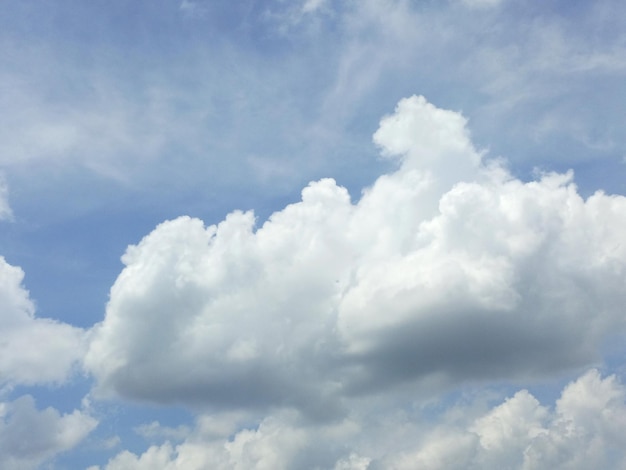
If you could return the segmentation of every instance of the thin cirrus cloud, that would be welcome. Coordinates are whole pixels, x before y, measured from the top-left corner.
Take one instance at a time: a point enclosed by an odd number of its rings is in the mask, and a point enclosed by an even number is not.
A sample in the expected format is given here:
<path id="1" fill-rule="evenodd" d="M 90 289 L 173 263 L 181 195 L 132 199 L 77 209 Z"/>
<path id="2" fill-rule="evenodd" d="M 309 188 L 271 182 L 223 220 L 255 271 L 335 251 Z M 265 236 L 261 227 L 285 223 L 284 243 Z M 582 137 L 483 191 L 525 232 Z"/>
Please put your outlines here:
<path id="1" fill-rule="evenodd" d="M 488 159 L 473 147 L 462 115 L 437 108 L 417 95 L 399 102 L 394 114 L 383 118 L 374 138 L 385 157 L 397 160 L 397 170 L 382 176 L 353 203 L 347 191 L 330 178 L 314 182 L 302 191 L 302 201 L 275 213 L 257 229 L 253 213 L 233 212 L 217 225 L 207 227 L 198 219 L 183 217 L 163 223 L 122 257 L 126 266 L 114 284 L 104 320 L 93 329 L 85 364 L 96 380 L 96 396 L 113 396 L 146 401 L 218 406 L 227 409 L 295 409 L 306 415 L 331 419 L 345 413 L 348 398 L 387 392 L 402 384 L 434 381 L 442 386 L 468 379 L 533 378 L 586 365 L 597 359 L 601 339 L 624 328 L 620 307 L 624 302 L 626 198 L 597 193 L 585 200 L 577 193 L 572 174 L 545 174 L 527 183 L 510 176 L 502 162 Z"/>
<path id="2" fill-rule="evenodd" d="M 9 203 L 8 196 L 9 190 L 7 185 L 2 175 L 0 175 L 0 221 L 5 221 L 13 219 L 13 213 Z"/>

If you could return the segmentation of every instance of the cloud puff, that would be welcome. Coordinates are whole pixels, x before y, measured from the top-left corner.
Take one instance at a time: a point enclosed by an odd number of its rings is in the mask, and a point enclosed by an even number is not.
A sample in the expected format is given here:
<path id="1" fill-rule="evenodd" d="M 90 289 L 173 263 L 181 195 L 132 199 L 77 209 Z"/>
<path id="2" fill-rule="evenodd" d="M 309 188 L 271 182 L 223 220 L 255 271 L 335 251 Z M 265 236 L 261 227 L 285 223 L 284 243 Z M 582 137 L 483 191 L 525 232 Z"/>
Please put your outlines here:
<path id="1" fill-rule="evenodd" d="M 552 468 L 584 469 L 589 468 L 623 468 L 626 461 L 623 451 L 626 441 L 623 430 L 626 425 L 626 389 L 612 376 L 603 379 L 596 370 L 591 370 L 564 388 L 553 409 L 542 404 L 525 389 L 492 408 L 477 414 L 474 403 L 462 402 L 448 407 L 437 418 L 439 424 L 427 428 L 421 427 L 428 419 L 424 414 L 409 421 L 392 411 L 385 417 L 378 416 L 376 425 L 368 427 L 370 416 L 357 414 L 354 418 L 332 424 L 296 425 L 290 415 L 282 413 L 267 417 L 255 428 L 245 428 L 231 434 L 225 429 L 222 435 L 208 434 L 205 421 L 210 417 L 200 417 L 194 431 L 179 446 L 169 442 L 152 446 L 139 456 L 125 450 L 107 463 L 106 470 L 176 469 L 200 469 L 209 467 L 219 469 L 277 469 L 326 468 L 340 470 L 412 469 L 417 468 L 428 470 L 517 468 L 526 470 Z M 390 432 L 404 434 L 400 442 L 388 443 Z"/>
<path id="2" fill-rule="evenodd" d="M 459 113 L 438 109 L 420 96 L 401 100 L 394 114 L 384 118 L 374 137 L 384 156 L 397 159 L 398 169 L 379 178 L 354 204 L 347 191 L 330 178 L 312 183 L 302 191 L 302 200 L 275 213 L 258 229 L 252 212 L 232 212 L 221 224 L 205 227 L 201 220 L 183 217 L 161 224 L 137 245 L 129 247 L 122 260 L 126 266 L 113 285 L 104 321 L 93 329 L 85 366 L 96 377 L 98 393 L 165 403 L 178 402 L 242 408 L 275 407 L 298 408 L 310 416 L 337 416 L 346 397 L 388 391 L 401 384 L 448 384 L 467 379 L 536 377 L 594 361 L 600 340 L 607 334 L 623 330 L 622 306 L 625 302 L 626 250 L 626 198 L 597 193 L 585 200 L 577 193 L 572 174 L 543 174 L 535 181 L 523 182 L 510 175 L 500 162 L 488 161 L 472 146 L 464 119 Z"/>
<path id="3" fill-rule="evenodd" d="M 29 385 L 64 381 L 72 367 L 84 355 L 84 330 L 49 319 L 34 317 L 35 308 L 22 284 L 24 273 L 19 267 L 11 266 L 0 256 L 0 385 L 25 384 Z"/>
<path id="4" fill-rule="evenodd" d="M 541 405 L 535 397 L 524 389 L 463 428 L 443 425 L 430 433 L 416 450 L 386 460 L 384 468 L 405 469 L 420 467 L 426 469 L 460 468 L 517 468 L 526 470 L 552 468 L 623 468 L 626 460 L 622 450 L 626 442 L 623 431 L 626 421 L 626 391 L 613 375 L 603 380 L 597 370 L 592 370 L 564 388 L 554 410 Z"/>
<path id="5" fill-rule="evenodd" d="M 0 403 L 0 466 L 7 470 L 26 470 L 39 468 L 40 464 L 56 455 L 73 447 L 90 433 L 97 426 L 97 420 L 80 411 L 75 410 L 70 414 L 62 415 L 51 407 L 41 411 L 36 409 L 33 398 L 27 395 L 12 402 Z"/>

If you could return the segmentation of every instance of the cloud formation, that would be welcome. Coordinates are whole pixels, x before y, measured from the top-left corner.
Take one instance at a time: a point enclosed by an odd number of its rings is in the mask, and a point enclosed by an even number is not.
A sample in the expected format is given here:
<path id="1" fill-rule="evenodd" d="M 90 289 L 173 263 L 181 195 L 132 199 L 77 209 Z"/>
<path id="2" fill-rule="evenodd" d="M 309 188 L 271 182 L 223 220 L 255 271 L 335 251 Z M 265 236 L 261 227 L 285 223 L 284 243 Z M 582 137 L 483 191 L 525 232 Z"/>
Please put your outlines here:
<path id="1" fill-rule="evenodd" d="M 39 468 L 41 463 L 48 460 L 57 454 L 73 447 L 90 433 L 97 426 L 97 420 L 82 411 L 75 410 L 71 413 L 62 415 L 55 409 L 49 408 L 40 411 L 36 409 L 34 400 L 30 395 L 25 395 L 12 402 L 0 402 L 0 466 L 7 470 L 33 470 Z"/>
<path id="2" fill-rule="evenodd" d="M 597 370 L 591 370 L 564 388 L 554 408 L 543 405 L 527 390 L 522 390 L 490 409 L 479 411 L 475 403 L 460 402 L 444 410 L 433 427 L 424 427 L 425 416 L 412 420 L 388 410 L 387 418 L 378 417 L 378 423 L 367 422 L 372 416 L 355 414 L 352 418 L 332 424 L 296 426 L 289 414 L 279 414 L 268 417 L 255 428 L 245 428 L 233 433 L 233 428 L 221 427 L 222 433 L 210 433 L 212 417 L 204 416 L 199 418 L 195 428 L 180 445 L 169 442 L 153 445 L 140 456 L 124 450 L 114 458 L 101 470 L 183 469 L 198 470 L 209 467 L 217 469 L 277 469 L 324 468 L 338 470 L 419 469 L 432 470 L 455 469 L 515 468 L 526 470 L 552 468 L 556 469 L 623 468 L 626 459 L 622 451 L 626 442 L 623 432 L 626 421 L 626 388 L 612 376 L 602 378 Z M 402 437 L 397 442 L 389 442 L 388 433 Z"/>
<path id="3" fill-rule="evenodd" d="M 258 229 L 252 212 L 231 212 L 221 224 L 207 227 L 198 219 L 183 217 L 161 224 L 137 245 L 129 247 L 122 260 L 126 266 L 112 288 L 104 321 L 93 329 L 85 365 L 97 380 L 97 394 L 162 403 L 182 403 L 240 409 L 291 408 L 322 420 L 338 414 L 347 398 L 385 392 L 403 384 L 451 384 L 464 380 L 538 377 L 587 364 L 596 359 L 599 342 L 606 334 L 622 331 L 626 258 L 626 198 L 597 193 L 585 200 L 577 193 L 572 174 L 544 174 L 526 183 L 511 176 L 500 161 L 489 161 L 472 145 L 464 118 L 458 113 L 437 108 L 420 96 L 401 100 L 393 114 L 383 118 L 374 138 L 385 157 L 397 159 L 398 169 L 379 178 L 354 204 L 347 191 L 330 178 L 311 183 L 303 192 L 301 201 L 271 215 Z"/>
<path id="4" fill-rule="evenodd" d="M 0 467 L 9 470 L 34 470 L 57 455 L 74 447 L 96 427 L 98 421 L 86 412 L 78 410 L 63 415 L 51 407 L 41 410 L 36 409 L 34 397 L 24 394 L 11 401 L 5 398 L 18 386 L 59 385 L 67 381 L 73 369 L 82 358 L 85 351 L 84 331 L 61 322 L 35 316 L 35 306 L 22 284 L 24 273 L 21 268 L 8 264 L 4 258 L 0 256 L 0 401 Z"/>
<path id="5" fill-rule="evenodd" d="M 513 468 L 523 469 L 570 468 L 574 469 L 595 468 L 623 468 L 626 460 L 621 450 L 626 441 L 620 431 L 626 423 L 625 388 L 612 376 L 602 379 L 597 370 L 591 370 L 574 382 L 565 387 L 553 410 L 543 405 L 526 390 L 519 391 L 515 395 L 464 427 L 445 425 L 432 431 L 415 451 L 391 458 L 383 468 L 405 469 L 414 468 L 436 469 Z"/>
<path id="6" fill-rule="evenodd" d="M 64 382 L 73 367 L 84 355 L 84 333 L 82 329 L 49 319 L 35 317 L 35 306 L 22 284 L 24 273 L 21 268 L 10 265 L 4 258 L 0 256 L 0 386 L 22 384 L 28 385 Z"/>

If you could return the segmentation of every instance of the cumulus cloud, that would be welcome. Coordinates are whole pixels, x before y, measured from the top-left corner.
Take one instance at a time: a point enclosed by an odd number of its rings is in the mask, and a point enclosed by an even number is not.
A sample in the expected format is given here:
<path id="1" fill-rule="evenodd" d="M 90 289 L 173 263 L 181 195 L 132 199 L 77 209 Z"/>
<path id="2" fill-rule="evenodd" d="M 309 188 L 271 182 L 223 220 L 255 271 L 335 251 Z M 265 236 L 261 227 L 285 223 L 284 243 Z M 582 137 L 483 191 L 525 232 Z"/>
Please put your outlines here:
<path id="1" fill-rule="evenodd" d="M 34 399 L 30 396 L 26 395 L 12 402 L 0 403 L 0 466 L 7 470 L 26 470 L 39 468 L 40 464 L 61 452 L 71 449 L 87 436 L 97 426 L 97 421 L 92 417 L 78 410 L 62 415 L 56 409 L 50 408 L 41 411 L 36 409 Z"/>
<path id="2" fill-rule="evenodd" d="M 490 409 L 477 414 L 474 403 L 463 402 L 451 405 L 438 416 L 438 425 L 424 428 L 423 423 L 429 420 L 424 415 L 409 421 L 399 418 L 396 412 L 389 412 L 387 422 L 370 427 L 372 416 L 362 415 L 332 424 L 296 425 L 289 414 L 280 413 L 266 418 L 255 428 L 243 428 L 232 434 L 208 435 L 201 419 L 186 441 L 176 446 L 170 442 L 152 446 L 140 455 L 125 451 L 112 458 L 103 470 L 184 469 L 277 469 L 324 468 L 339 470 L 414 469 L 436 470 L 451 469 L 485 469 L 516 468 L 526 470 L 552 468 L 558 469 L 623 468 L 626 461 L 623 451 L 626 440 L 623 431 L 626 424 L 626 388 L 613 376 L 602 378 L 597 370 L 591 370 L 564 388 L 554 407 L 543 405 L 527 390 L 522 390 Z M 386 442 L 391 428 L 404 435 L 400 445 Z"/>
<path id="3" fill-rule="evenodd" d="M 232 415 L 222 416 L 201 415 L 194 429 L 183 443 L 176 445 L 169 441 L 159 445 L 151 445 L 141 456 L 125 450 L 109 461 L 106 470 L 171 469 L 184 468 L 188 470 L 209 468 L 222 469 L 266 469 L 311 468 L 364 469 L 369 461 L 353 452 L 346 454 L 346 438 L 355 435 L 359 429 L 355 423 L 348 421 L 330 424 L 303 426 L 292 412 L 279 412 L 264 418 L 253 427 L 242 425 L 241 418 Z M 214 426 L 219 421 L 219 428 Z M 230 421 L 229 426 L 223 425 Z"/>
<path id="4" fill-rule="evenodd" d="M 401 100 L 394 114 L 383 118 L 374 139 L 386 157 L 398 159 L 398 170 L 380 177 L 354 204 L 347 191 L 329 178 L 312 183 L 302 191 L 302 200 L 275 213 L 258 229 L 252 212 L 231 212 L 221 224 L 205 227 L 201 220 L 183 217 L 161 224 L 122 257 L 126 266 L 113 286 L 104 321 L 94 328 L 85 364 L 97 380 L 97 393 L 165 403 L 179 402 L 230 407 L 292 407 L 319 418 L 337 415 L 345 397 L 387 390 L 403 383 L 454 383 L 464 379 L 537 377 L 594 361 L 603 335 L 623 329 L 624 278 L 626 274 L 626 198 L 597 193 L 585 200 L 577 193 L 572 174 L 544 174 L 535 181 L 523 182 L 510 175 L 500 162 L 488 161 L 472 146 L 464 119 L 459 113 L 438 109 L 419 96 Z"/>
<path id="5" fill-rule="evenodd" d="M 515 395 L 464 427 L 458 427 L 443 425 L 430 433 L 416 450 L 387 459 L 384 468 L 405 469 L 420 467 L 426 469 L 460 468 L 517 468 L 526 470 L 552 468 L 564 469 L 605 468 L 623 468 L 626 460 L 622 450 L 626 441 L 623 434 L 626 416 L 625 389 L 613 375 L 603 380 L 597 370 L 592 370 L 564 388 L 561 396 L 553 410 L 543 405 L 526 390 L 519 391 Z"/>
<path id="6" fill-rule="evenodd" d="M 84 330 L 49 319 L 35 317 L 35 307 L 27 292 L 22 285 L 24 273 L 19 267 L 12 266 L 0 256 L 0 385 L 57 383 L 65 380 L 74 364 L 81 358 L 84 352 Z"/>

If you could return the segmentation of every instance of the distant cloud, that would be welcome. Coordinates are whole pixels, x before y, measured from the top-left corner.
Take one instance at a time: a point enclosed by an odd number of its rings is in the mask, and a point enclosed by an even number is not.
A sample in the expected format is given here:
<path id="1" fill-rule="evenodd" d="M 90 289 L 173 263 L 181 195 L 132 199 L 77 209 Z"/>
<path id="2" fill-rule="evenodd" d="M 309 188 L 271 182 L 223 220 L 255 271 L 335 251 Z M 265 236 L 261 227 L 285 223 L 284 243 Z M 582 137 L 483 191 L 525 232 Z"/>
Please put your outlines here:
<path id="1" fill-rule="evenodd" d="M 24 274 L 21 268 L 9 264 L 0 256 L 0 390 L 3 398 L 20 385 L 30 385 L 61 384 L 65 382 L 85 352 L 84 330 L 54 320 L 35 317 L 35 306 L 22 284 Z M 71 449 L 86 437 L 97 426 L 98 421 L 85 411 L 77 410 L 62 415 L 56 409 L 49 407 L 41 411 L 36 408 L 34 399 L 27 394 L 14 400 L 0 402 L 0 468 L 8 470 L 36 470 L 45 461 L 49 460 L 61 452 Z"/>
<path id="2" fill-rule="evenodd" d="M 305 13 L 311 13 L 316 11 L 323 7 L 327 4 L 327 0 L 306 0 L 303 5 L 302 8 L 302 12 Z"/>
<path id="3" fill-rule="evenodd" d="M 153 420 L 153 422 L 136 427 L 135 432 L 146 439 L 163 438 L 170 440 L 182 440 L 190 434 L 190 429 L 186 426 L 180 426 L 176 428 L 171 428 L 166 426 L 162 426 L 159 422 Z"/>
<path id="4" fill-rule="evenodd" d="M 432 431 L 414 452 L 389 459 L 385 468 L 403 469 L 420 468 L 426 469 L 505 468 L 533 469 L 562 468 L 582 469 L 587 468 L 622 468 L 626 462 L 624 455 L 616 452 L 626 444 L 626 439 L 620 431 L 626 424 L 626 389 L 613 376 L 602 379 L 597 371 L 592 370 L 565 387 L 554 411 L 542 405 L 528 391 L 522 390 L 464 428 L 446 425 Z"/>
<path id="5" fill-rule="evenodd" d="M 554 409 L 542 404 L 526 390 L 522 390 L 493 408 L 477 413 L 472 402 L 453 404 L 438 417 L 438 422 L 427 429 L 419 428 L 425 418 L 408 423 L 394 411 L 375 426 L 369 426 L 363 417 L 325 425 L 295 426 L 288 415 L 279 414 L 267 418 L 255 429 L 242 429 L 231 436 L 215 437 L 203 436 L 200 425 L 185 442 L 178 445 L 168 443 L 151 447 L 140 456 L 125 451 L 113 458 L 102 470 L 141 470 L 173 468 L 212 468 L 221 470 L 241 468 L 264 469 L 333 468 L 337 470 L 371 470 L 382 469 L 411 470 L 417 468 L 426 470 L 515 468 L 527 470 L 553 468 L 623 468 L 626 460 L 622 450 L 626 444 L 623 430 L 626 425 L 626 388 L 612 376 L 603 379 L 596 370 L 591 370 L 565 387 Z M 399 450 L 396 442 L 381 448 L 388 432 L 405 434 L 401 439 L 408 443 L 405 449 Z"/>
<path id="6" fill-rule="evenodd" d="M 0 173 L 0 220 L 13 220 L 13 213 L 9 204 L 8 199 L 8 187 L 6 182 Z"/>
<path id="7" fill-rule="evenodd" d="M 61 383 L 66 379 L 72 368 L 84 353 L 84 330 L 49 319 L 35 317 L 35 307 L 22 283 L 24 273 L 19 267 L 11 266 L 0 256 L 0 385 Z"/>
<path id="8" fill-rule="evenodd" d="M 36 409 L 34 399 L 29 396 L 23 396 L 12 402 L 0 403 L 0 466 L 6 470 L 33 470 L 40 468 L 40 464 L 61 452 L 71 449 L 88 435 L 97 426 L 97 420 L 81 411 L 75 410 L 71 413 L 62 415 L 52 407 L 41 411 Z"/>
<path id="9" fill-rule="evenodd" d="M 190 0 L 182 0 L 180 4 L 179 8 L 183 14 L 189 17 L 201 17 L 205 16 L 207 12 L 207 8 L 199 2 Z"/>
<path id="10" fill-rule="evenodd" d="M 437 108 L 420 96 L 401 100 L 394 114 L 383 118 L 374 138 L 385 156 L 398 159 L 398 170 L 381 177 L 353 204 L 347 191 L 328 178 L 311 184 L 302 191 L 302 201 L 275 213 L 258 229 L 252 212 L 233 212 L 217 226 L 205 227 L 201 220 L 183 217 L 161 224 L 136 246 L 130 246 L 122 259 L 126 266 L 113 286 L 104 321 L 93 329 L 85 365 L 97 380 L 97 393 L 164 403 L 198 404 L 246 410 L 280 407 L 293 408 L 318 419 L 342 415 L 347 397 L 386 393 L 405 383 L 440 387 L 467 379 L 536 377 L 588 364 L 596 358 L 599 343 L 606 334 L 623 331 L 624 284 L 626 275 L 626 198 L 598 193 L 585 200 L 578 194 L 570 174 L 545 174 L 527 184 L 511 176 L 499 161 L 486 161 L 470 141 L 464 118 L 458 113 Z"/>
<path id="11" fill-rule="evenodd" d="M 473 8 L 487 8 L 499 6 L 500 4 L 504 3 L 504 0 L 461 0 L 463 4 Z"/>

